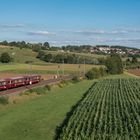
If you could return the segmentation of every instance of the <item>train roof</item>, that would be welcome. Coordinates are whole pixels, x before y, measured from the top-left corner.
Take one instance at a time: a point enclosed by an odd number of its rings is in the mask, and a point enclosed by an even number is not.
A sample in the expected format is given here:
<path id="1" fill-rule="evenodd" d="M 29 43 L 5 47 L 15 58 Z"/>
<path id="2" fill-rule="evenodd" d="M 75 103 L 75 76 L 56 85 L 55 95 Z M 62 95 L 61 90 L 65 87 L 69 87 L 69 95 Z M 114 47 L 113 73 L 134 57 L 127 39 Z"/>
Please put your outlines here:
<path id="1" fill-rule="evenodd" d="M 1 82 L 7 81 L 4 79 L 0 79 L 0 83 Z"/>
<path id="2" fill-rule="evenodd" d="M 12 77 L 3 79 L 0 79 L 0 82 L 2 82 L 6 81 L 19 79 L 31 77 L 38 76 L 42 76 L 38 74 L 39 75 L 35 74 L 33 75 L 28 75 L 16 77 Z"/>

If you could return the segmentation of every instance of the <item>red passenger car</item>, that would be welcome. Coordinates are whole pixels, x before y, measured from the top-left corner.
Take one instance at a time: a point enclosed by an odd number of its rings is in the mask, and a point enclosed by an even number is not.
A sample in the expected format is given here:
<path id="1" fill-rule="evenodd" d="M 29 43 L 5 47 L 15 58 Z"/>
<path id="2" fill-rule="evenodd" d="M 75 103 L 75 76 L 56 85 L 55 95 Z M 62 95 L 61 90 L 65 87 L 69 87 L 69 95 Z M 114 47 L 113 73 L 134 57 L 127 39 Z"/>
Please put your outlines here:
<path id="1" fill-rule="evenodd" d="M 0 82 L 0 90 L 8 89 L 17 87 L 21 86 L 34 84 L 40 82 L 41 78 L 41 76 L 39 75 L 27 75 L 29 76 L 17 77 L 9 78 L 5 79 L 1 79 Z"/>

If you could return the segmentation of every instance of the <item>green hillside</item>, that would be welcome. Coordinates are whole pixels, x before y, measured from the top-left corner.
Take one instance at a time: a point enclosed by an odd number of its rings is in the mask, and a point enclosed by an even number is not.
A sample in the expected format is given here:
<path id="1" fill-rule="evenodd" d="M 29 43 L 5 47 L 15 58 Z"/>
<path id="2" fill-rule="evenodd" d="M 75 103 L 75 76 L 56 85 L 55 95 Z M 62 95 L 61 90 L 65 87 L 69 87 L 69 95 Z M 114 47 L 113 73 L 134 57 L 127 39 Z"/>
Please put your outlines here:
<path id="1" fill-rule="evenodd" d="M 0 49 L 0 54 L 4 52 L 8 52 L 13 59 L 14 63 L 24 63 L 28 61 L 33 61 L 34 64 L 44 64 L 44 62 L 36 58 L 37 53 L 32 51 L 31 49 L 26 49 L 24 48 L 22 49 L 14 47 L 4 47 L 6 48 L 3 47 L 1 48 Z"/>

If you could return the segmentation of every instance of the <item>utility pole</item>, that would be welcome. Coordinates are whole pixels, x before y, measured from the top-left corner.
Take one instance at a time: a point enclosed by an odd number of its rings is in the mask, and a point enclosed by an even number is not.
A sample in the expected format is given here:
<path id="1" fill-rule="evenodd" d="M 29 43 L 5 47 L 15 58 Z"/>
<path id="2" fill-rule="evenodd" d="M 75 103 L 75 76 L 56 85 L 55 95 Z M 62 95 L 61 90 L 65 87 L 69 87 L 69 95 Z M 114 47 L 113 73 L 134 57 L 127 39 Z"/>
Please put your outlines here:
<path id="1" fill-rule="evenodd" d="M 59 77 L 59 73 L 60 65 L 58 65 L 57 70 L 57 77 Z"/>
<path id="2" fill-rule="evenodd" d="M 85 58 L 84 60 L 84 79 L 85 77 L 86 69 L 85 62 Z"/>
<path id="3" fill-rule="evenodd" d="M 78 75 L 80 78 L 80 71 L 81 65 L 79 63 L 78 68 Z"/>
<path id="4" fill-rule="evenodd" d="M 64 59 L 62 62 L 62 73 L 64 77 Z"/>

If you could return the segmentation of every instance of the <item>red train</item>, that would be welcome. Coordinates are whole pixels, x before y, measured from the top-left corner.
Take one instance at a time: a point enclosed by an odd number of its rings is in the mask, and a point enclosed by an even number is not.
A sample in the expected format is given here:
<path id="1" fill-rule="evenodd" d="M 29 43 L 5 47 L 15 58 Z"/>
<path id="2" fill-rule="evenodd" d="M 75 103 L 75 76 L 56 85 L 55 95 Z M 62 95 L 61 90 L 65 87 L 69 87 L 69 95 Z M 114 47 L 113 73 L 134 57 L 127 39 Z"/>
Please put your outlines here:
<path id="1" fill-rule="evenodd" d="M 21 86 L 34 84 L 40 82 L 41 78 L 41 76 L 39 75 L 27 75 L 29 76 L 16 77 L 4 79 L 0 79 L 0 90 L 3 90 L 13 88 L 20 87 Z"/>

